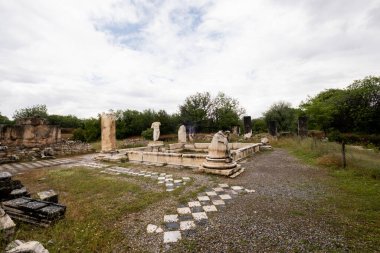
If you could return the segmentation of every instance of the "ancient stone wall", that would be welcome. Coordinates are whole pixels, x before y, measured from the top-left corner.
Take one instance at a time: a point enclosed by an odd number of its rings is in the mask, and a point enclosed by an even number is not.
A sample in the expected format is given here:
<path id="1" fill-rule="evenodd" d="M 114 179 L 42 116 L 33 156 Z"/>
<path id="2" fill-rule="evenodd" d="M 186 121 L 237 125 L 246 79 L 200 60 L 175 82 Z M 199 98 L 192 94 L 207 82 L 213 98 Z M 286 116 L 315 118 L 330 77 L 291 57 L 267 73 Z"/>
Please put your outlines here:
<path id="1" fill-rule="evenodd" d="M 45 119 L 37 118 L 25 118 L 16 122 L 16 125 L 0 125 L 0 141 L 1 145 L 10 146 L 33 147 L 39 147 L 59 142 L 61 139 L 61 130 L 59 126 L 53 125 L 49 125 Z"/>

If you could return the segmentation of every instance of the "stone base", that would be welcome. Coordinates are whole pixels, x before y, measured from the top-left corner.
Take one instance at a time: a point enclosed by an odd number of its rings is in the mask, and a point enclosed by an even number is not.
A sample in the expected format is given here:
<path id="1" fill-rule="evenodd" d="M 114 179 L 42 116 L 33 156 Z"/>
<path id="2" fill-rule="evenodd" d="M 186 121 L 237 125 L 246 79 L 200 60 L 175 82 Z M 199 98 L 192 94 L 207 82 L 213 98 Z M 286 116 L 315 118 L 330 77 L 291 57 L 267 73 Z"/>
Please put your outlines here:
<path id="1" fill-rule="evenodd" d="M 229 169 L 213 169 L 207 168 L 203 166 L 201 166 L 200 170 L 205 172 L 206 173 L 215 174 L 217 175 L 230 176 L 234 174 L 240 170 L 241 169 L 241 165 L 237 165 L 233 168 Z"/>

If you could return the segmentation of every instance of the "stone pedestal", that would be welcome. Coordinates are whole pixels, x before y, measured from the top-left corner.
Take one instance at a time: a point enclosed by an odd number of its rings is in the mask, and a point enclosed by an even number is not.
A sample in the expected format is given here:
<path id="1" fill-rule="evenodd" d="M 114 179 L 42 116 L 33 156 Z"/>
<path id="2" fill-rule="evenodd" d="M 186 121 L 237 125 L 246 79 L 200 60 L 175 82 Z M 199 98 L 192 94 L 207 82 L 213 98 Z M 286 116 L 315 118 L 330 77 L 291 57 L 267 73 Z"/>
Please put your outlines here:
<path id="1" fill-rule="evenodd" d="M 108 113 L 102 113 L 101 118 L 101 151 L 107 153 L 116 151 L 116 118 L 115 113 L 112 112 Z"/>
<path id="2" fill-rule="evenodd" d="M 214 135 L 211 143 L 208 148 L 208 154 L 205 161 L 202 165 L 201 170 L 207 173 L 216 174 L 227 176 L 229 176 L 240 170 L 240 166 L 236 162 L 232 160 L 228 146 L 228 140 L 226 135 L 221 131 L 220 131 Z"/>
<path id="3" fill-rule="evenodd" d="M 151 152 L 161 152 L 164 147 L 164 145 L 163 141 L 152 141 L 148 143 L 148 147 L 152 148 L 151 149 Z"/>

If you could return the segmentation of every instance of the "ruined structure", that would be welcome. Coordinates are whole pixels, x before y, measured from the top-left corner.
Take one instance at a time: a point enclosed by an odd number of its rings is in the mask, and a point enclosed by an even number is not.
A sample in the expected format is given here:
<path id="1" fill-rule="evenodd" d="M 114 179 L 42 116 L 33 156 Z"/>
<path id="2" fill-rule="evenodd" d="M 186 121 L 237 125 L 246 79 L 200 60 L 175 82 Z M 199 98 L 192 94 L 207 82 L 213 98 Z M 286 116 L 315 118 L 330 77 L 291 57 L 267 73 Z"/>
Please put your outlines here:
<path id="1" fill-rule="evenodd" d="M 270 135 L 273 136 L 277 136 L 277 122 L 275 121 L 269 121 L 268 130 Z"/>
<path id="2" fill-rule="evenodd" d="M 298 135 L 301 137 L 307 137 L 308 133 L 308 118 L 305 116 L 300 116 L 298 119 Z"/>
<path id="3" fill-rule="evenodd" d="M 252 134 L 252 124 L 251 117 L 249 116 L 245 116 L 243 117 L 244 127 L 244 138 L 251 138 Z"/>
<path id="4" fill-rule="evenodd" d="M 186 137 L 186 127 L 183 125 L 181 125 L 178 130 L 178 143 L 185 143 L 187 142 Z"/>
<path id="5" fill-rule="evenodd" d="M 104 152 L 111 152 L 116 151 L 116 118 L 115 114 L 111 111 L 108 113 L 104 113 L 104 111 L 101 115 L 101 151 Z"/>
<path id="6" fill-rule="evenodd" d="M 229 176 L 240 170 L 240 166 L 233 160 L 228 143 L 228 137 L 229 131 L 225 135 L 222 131 L 218 131 L 214 136 L 211 143 L 208 148 L 208 155 L 206 156 L 206 160 L 202 165 L 201 169 L 207 173 L 217 174 L 222 175 Z"/>
<path id="7" fill-rule="evenodd" d="M 42 118 L 34 117 L 36 118 L 26 118 L 18 120 L 15 125 L 0 125 L 0 141 L 1 145 L 8 146 L 35 147 L 39 147 L 48 145 L 56 143 L 61 141 L 61 129 L 59 126 L 53 125 L 48 124 L 47 120 Z"/>

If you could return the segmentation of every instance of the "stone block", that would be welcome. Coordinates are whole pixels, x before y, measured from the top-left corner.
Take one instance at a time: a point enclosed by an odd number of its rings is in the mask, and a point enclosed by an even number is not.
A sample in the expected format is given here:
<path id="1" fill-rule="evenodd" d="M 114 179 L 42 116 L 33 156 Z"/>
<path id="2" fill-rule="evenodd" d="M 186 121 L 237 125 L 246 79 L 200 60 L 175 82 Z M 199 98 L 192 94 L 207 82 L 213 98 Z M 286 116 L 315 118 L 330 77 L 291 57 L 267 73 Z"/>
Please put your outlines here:
<path id="1" fill-rule="evenodd" d="M 54 203 L 58 203 L 58 194 L 53 190 L 47 190 L 49 191 L 38 192 L 37 194 L 39 198 L 40 199 L 44 201 L 52 202 Z"/>

